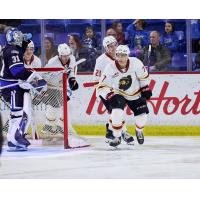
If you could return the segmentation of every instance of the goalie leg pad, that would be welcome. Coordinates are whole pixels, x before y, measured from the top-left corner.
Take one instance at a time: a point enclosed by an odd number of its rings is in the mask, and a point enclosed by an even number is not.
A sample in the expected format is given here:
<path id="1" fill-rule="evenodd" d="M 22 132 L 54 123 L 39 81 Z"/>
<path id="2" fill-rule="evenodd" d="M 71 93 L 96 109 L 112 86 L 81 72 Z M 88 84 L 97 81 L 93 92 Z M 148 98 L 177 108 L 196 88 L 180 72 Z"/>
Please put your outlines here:
<path id="1" fill-rule="evenodd" d="M 8 146 L 12 143 L 11 147 L 13 145 L 20 147 L 24 148 L 29 146 L 30 144 L 30 142 L 25 138 L 24 133 L 26 127 L 27 121 L 27 114 L 21 110 L 21 111 L 16 112 L 12 113 L 11 118 L 9 124 L 9 128 L 7 136 Z"/>
<path id="2" fill-rule="evenodd" d="M 31 122 L 32 118 L 32 107 L 31 103 L 32 101 L 30 93 L 26 92 L 24 94 L 23 108 L 24 112 L 24 117 L 27 117 L 27 122 L 24 128 L 24 133 L 27 133 L 27 130 Z"/>

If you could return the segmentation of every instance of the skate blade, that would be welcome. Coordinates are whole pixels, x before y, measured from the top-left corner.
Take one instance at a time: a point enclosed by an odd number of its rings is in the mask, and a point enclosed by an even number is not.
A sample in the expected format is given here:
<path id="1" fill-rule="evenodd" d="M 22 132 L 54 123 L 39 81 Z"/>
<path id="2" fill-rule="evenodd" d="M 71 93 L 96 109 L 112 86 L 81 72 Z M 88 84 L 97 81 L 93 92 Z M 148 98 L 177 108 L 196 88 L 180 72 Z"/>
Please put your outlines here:
<path id="1" fill-rule="evenodd" d="M 122 143 L 120 143 L 116 145 L 111 145 L 109 142 L 109 146 L 114 148 L 118 148 L 118 146 Z"/>
<path id="2" fill-rule="evenodd" d="M 137 139 L 138 143 L 138 144 L 142 145 L 144 143 L 144 139 Z"/>
<path id="3" fill-rule="evenodd" d="M 135 145 L 134 142 L 129 142 L 131 143 L 126 143 L 127 145 L 134 146 Z"/>
<path id="4" fill-rule="evenodd" d="M 106 141 L 104 142 L 109 144 L 112 140 L 112 139 L 105 138 L 107 139 L 104 140 Z"/>
<path id="5" fill-rule="evenodd" d="M 10 147 L 7 149 L 7 152 L 23 152 L 28 150 L 28 148 L 26 147 L 22 148 Z"/>

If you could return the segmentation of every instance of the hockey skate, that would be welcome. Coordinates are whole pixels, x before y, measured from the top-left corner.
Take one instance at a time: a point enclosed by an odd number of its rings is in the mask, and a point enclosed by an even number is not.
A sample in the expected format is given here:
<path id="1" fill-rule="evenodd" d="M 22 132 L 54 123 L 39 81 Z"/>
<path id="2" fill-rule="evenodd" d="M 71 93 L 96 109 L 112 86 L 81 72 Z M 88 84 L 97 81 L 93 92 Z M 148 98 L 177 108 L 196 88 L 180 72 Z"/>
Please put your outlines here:
<path id="1" fill-rule="evenodd" d="M 30 143 L 25 137 L 25 135 L 21 135 L 18 131 L 15 136 L 15 140 L 18 142 L 15 144 L 14 144 L 10 141 L 8 141 L 8 151 L 12 152 L 19 151 L 26 151 L 29 149 L 27 148 L 30 144 Z"/>
<path id="2" fill-rule="evenodd" d="M 138 143 L 141 145 L 144 143 L 144 136 L 142 131 L 140 131 L 136 130 L 136 135 Z"/>
<path id="3" fill-rule="evenodd" d="M 134 145 L 134 139 L 127 131 L 123 131 L 122 134 L 122 139 L 129 145 Z"/>
<path id="4" fill-rule="evenodd" d="M 6 151 L 11 152 L 25 151 L 29 150 L 28 149 L 27 146 L 23 146 L 19 145 L 21 146 L 16 145 L 11 142 L 8 142 L 8 150 Z"/>
<path id="5" fill-rule="evenodd" d="M 113 147 L 116 147 L 121 144 L 121 137 L 114 137 L 114 139 L 109 142 L 109 145 Z"/>
<path id="6" fill-rule="evenodd" d="M 105 135 L 106 139 L 105 142 L 108 143 L 112 141 L 115 137 L 113 135 L 113 131 L 109 129 L 109 125 L 107 122 L 106 127 L 106 137 Z"/>

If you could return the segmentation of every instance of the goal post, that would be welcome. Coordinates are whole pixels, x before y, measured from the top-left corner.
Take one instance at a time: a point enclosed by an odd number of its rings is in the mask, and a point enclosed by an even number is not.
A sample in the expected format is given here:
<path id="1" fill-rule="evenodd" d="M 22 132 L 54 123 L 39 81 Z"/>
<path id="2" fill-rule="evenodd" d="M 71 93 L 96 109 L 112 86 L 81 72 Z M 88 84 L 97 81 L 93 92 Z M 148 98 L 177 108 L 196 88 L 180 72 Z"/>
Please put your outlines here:
<path id="1" fill-rule="evenodd" d="M 68 76 L 67 72 L 62 69 L 64 68 L 35 68 L 32 70 L 34 70 L 42 75 L 43 77 L 47 82 L 47 88 L 46 95 L 44 95 L 44 102 L 47 106 L 50 103 L 53 108 L 54 112 L 55 115 L 60 117 L 58 117 L 50 120 L 56 120 L 55 122 L 52 133 L 55 137 L 54 139 L 59 135 L 58 139 L 59 138 L 61 133 L 61 136 L 63 132 L 63 139 L 64 147 L 65 149 L 74 148 L 86 147 L 90 145 L 84 140 L 84 139 L 80 137 L 72 127 L 71 121 L 69 116 L 68 101 Z M 46 73 L 47 75 L 43 76 L 42 74 Z M 59 130 L 55 129 L 59 127 Z M 48 72 L 49 74 L 49 78 L 48 76 Z M 42 128 L 44 129 L 44 125 Z M 48 118 L 48 116 L 45 117 Z"/>
<path id="2" fill-rule="evenodd" d="M 65 71 L 63 74 L 63 108 L 64 124 L 64 133 L 67 133 L 65 134 L 64 135 L 64 147 L 65 149 L 70 148 L 69 144 L 68 135 L 68 111 L 67 96 L 67 74 Z"/>

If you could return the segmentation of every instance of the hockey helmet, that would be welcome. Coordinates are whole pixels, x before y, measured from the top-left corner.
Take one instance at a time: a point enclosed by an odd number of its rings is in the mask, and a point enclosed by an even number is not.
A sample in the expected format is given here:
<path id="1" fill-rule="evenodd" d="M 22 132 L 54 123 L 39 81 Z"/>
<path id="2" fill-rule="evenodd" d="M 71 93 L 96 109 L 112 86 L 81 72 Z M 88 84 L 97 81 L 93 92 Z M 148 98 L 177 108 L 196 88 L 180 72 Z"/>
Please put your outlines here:
<path id="1" fill-rule="evenodd" d="M 58 52 L 59 56 L 67 55 L 68 57 L 71 53 L 71 50 L 69 46 L 65 43 L 61 44 L 58 46 Z"/>
<path id="2" fill-rule="evenodd" d="M 128 56 L 129 56 L 130 52 L 130 50 L 128 46 L 126 45 L 119 45 L 116 50 L 116 54 L 124 54 Z"/>
<path id="3" fill-rule="evenodd" d="M 112 36 L 106 36 L 103 40 L 103 47 L 106 49 L 109 47 L 107 46 L 113 43 L 116 43 L 117 45 L 117 40 Z"/>

